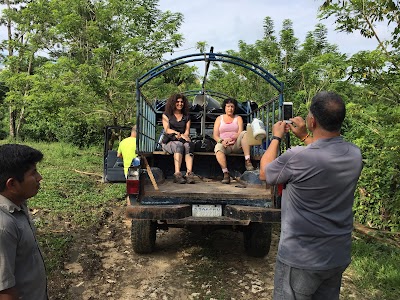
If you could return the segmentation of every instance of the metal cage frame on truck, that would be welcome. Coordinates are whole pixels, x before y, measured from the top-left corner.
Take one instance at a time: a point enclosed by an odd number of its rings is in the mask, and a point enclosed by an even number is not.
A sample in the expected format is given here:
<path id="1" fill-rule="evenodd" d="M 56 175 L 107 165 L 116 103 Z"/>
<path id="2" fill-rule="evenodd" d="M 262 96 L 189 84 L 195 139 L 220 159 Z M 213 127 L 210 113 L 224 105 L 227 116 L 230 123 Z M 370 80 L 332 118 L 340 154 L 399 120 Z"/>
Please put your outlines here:
<path id="1" fill-rule="evenodd" d="M 278 110 L 276 107 L 276 98 L 271 99 L 262 105 L 255 111 L 251 113 L 251 118 L 259 118 L 266 126 L 267 133 L 271 133 L 272 126 L 277 120 L 281 120 L 283 115 L 282 111 L 284 99 L 283 91 L 285 85 L 270 73 L 261 67 L 247 60 L 230 55 L 218 53 L 213 53 L 213 47 L 209 53 L 198 53 L 185 55 L 172 59 L 153 68 L 140 77 L 136 81 L 137 126 L 138 132 L 137 154 L 150 153 L 155 150 L 157 143 L 157 134 L 155 130 L 148 131 L 150 123 L 155 125 L 156 119 L 151 117 L 146 113 L 156 109 L 150 104 L 146 107 L 146 100 L 141 92 L 141 88 L 152 79 L 175 67 L 185 64 L 204 61 L 205 63 L 205 72 L 201 89 L 197 92 L 203 95 L 207 95 L 207 90 L 205 89 L 207 76 L 211 62 L 219 62 L 233 64 L 244 68 L 258 75 L 278 91 Z M 205 136 L 205 120 L 202 120 L 201 134 Z M 288 149 L 290 142 L 287 134 L 286 145 Z M 206 105 L 204 105 L 203 115 L 206 116 Z M 277 111 L 278 115 L 272 114 L 268 113 Z M 156 128 L 154 125 L 150 128 Z M 151 147 L 153 144 L 154 148 Z"/>

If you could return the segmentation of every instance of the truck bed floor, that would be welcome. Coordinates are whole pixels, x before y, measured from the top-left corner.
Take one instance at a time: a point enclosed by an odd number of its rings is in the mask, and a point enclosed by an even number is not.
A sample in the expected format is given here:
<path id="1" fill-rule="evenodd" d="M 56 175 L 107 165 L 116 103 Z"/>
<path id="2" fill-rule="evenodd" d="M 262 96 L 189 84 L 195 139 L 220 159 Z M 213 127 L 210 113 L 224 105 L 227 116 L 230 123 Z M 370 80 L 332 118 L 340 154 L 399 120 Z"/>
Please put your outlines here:
<path id="1" fill-rule="evenodd" d="M 206 179 L 201 180 L 198 177 L 195 184 L 182 184 L 174 183 L 172 179 L 166 179 L 164 183 L 158 185 L 159 191 L 155 190 L 151 185 L 146 187 L 145 195 L 148 197 L 153 196 L 164 197 L 172 197 L 175 195 L 182 197 L 182 195 L 197 197 L 207 195 L 205 198 L 212 198 L 221 199 L 228 198 L 255 199 L 259 200 L 264 199 L 271 199 L 271 193 L 270 188 L 268 188 L 264 185 L 244 185 L 232 179 L 230 184 L 224 184 L 219 181 Z"/>

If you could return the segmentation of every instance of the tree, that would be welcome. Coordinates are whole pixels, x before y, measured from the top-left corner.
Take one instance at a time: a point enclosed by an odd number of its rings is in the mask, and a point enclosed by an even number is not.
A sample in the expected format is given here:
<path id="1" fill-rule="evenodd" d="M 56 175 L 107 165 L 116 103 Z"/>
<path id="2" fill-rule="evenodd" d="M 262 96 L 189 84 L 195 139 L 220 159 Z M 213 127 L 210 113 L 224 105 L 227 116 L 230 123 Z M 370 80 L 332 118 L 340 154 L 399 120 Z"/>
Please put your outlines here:
<path id="1" fill-rule="evenodd" d="M 398 188 L 400 184 L 400 159 L 398 155 L 400 135 L 400 111 L 399 107 L 400 83 L 399 63 L 400 59 L 400 6 L 398 1 L 384 0 L 353 0 L 349 1 L 337 0 L 326 0 L 320 8 L 320 18 L 334 16 L 337 30 L 350 33 L 358 31 L 366 38 L 375 38 L 378 42 L 378 48 L 373 51 L 362 51 L 353 55 L 349 61 L 348 80 L 358 87 L 356 94 L 349 95 L 352 103 L 349 104 L 346 133 L 362 150 L 365 164 L 359 183 L 355 209 L 355 215 L 358 220 L 371 226 L 382 228 L 389 228 L 395 231 L 399 229 L 400 192 Z M 375 29 L 378 23 L 386 23 L 392 32 L 390 40 L 383 40 Z"/>
<path id="2" fill-rule="evenodd" d="M 26 108 L 28 101 L 31 85 L 31 80 L 29 77 L 33 74 L 35 65 L 35 57 L 39 51 L 43 49 L 45 38 L 48 34 L 46 29 L 49 25 L 45 20 L 49 12 L 46 0 L 30 1 L 12 0 L 5 0 L 0 3 L 7 5 L 5 10 L 4 8 L 0 24 L 7 26 L 8 39 L 1 42 L 1 49 L 7 49 L 7 55 L 2 57 L 4 63 L 8 68 L 7 72 L 2 72 L 1 77 L 9 90 L 5 101 L 9 108 L 9 130 L 11 138 L 16 138 L 24 121 L 26 114 Z"/>
<path id="3" fill-rule="evenodd" d="M 350 33 L 358 31 L 367 38 L 371 38 L 373 37 L 378 41 L 380 49 L 389 54 L 389 44 L 395 49 L 400 49 L 400 5 L 399 1 L 387 0 L 325 0 L 323 4 L 320 8 L 320 18 L 327 18 L 333 15 L 336 20 L 336 30 Z M 380 37 L 375 29 L 377 21 L 386 23 L 391 30 L 392 39 L 389 41 L 385 41 Z"/>
<path id="4" fill-rule="evenodd" d="M 293 24 L 291 20 L 287 19 L 283 20 L 282 29 L 280 32 L 280 43 L 279 41 L 282 51 L 284 52 L 282 65 L 284 71 L 288 71 L 291 68 L 292 58 L 295 52 L 297 51 L 298 47 L 298 40 L 294 35 Z"/>
<path id="5" fill-rule="evenodd" d="M 4 44 L 14 45 L 16 37 L 20 37 L 23 30 L 30 28 L 30 39 L 24 39 L 25 48 L 19 47 L 17 52 L 19 56 L 27 57 L 24 70 L 29 76 L 25 77 L 17 76 L 20 68 L 15 59 L 8 58 L 5 62 L 8 67 L 7 72 L 3 72 L 3 81 L 15 90 L 14 96 L 11 88 L 5 101 L 10 104 L 18 100 L 19 108 L 24 114 L 22 119 L 26 119 L 29 112 L 32 130 L 35 121 L 45 125 L 47 113 L 56 114 L 67 111 L 61 104 L 66 101 L 57 102 L 53 97 L 58 94 L 63 80 L 66 80 L 62 90 L 67 94 L 69 116 L 73 116 L 79 120 L 87 120 L 89 116 L 95 115 L 108 124 L 126 124 L 133 121 L 134 115 L 135 79 L 161 61 L 163 54 L 180 45 L 183 39 L 182 35 L 177 33 L 183 19 L 181 14 L 157 10 L 158 0 L 127 1 L 123 0 L 95 1 L 85 0 L 40 0 L 36 1 L 27 1 L 20 10 L 11 8 L 5 11 L 5 15 L 13 23 L 12 27 L 19 30 L 12 39 Z M 42 107 L 42 115 L 32 110 L 23 109 L 29 97 L 30 107 L 41 107 L 41 103 L 31 103 L 35 101 L 53 101 L 53 107 L 46 106 Z M 43 60 L 39 63 L 34 53 L 46 51 L 48 63 Z M 73 122 L 69 123 L 71 117 L 62 123 L 66 128 L 68 125 L 82 127 L 81 123 L 77 125 Z M 60 126 L 48 126 L 54 131 L 45 136 L 64 136 L 53 133 Z M 34 71 L 25 66 L 39 64 Z M 33 74 L 37 74 L 36 78 L 28 79 Z M 66 91 L 69 86 L 74 92 Z M 43 79 L 47 84 L 39 84 Z M 41 29 L 46 28 L 46 33 Z M 23 86 L 27 87 L 25 92 Z"/>

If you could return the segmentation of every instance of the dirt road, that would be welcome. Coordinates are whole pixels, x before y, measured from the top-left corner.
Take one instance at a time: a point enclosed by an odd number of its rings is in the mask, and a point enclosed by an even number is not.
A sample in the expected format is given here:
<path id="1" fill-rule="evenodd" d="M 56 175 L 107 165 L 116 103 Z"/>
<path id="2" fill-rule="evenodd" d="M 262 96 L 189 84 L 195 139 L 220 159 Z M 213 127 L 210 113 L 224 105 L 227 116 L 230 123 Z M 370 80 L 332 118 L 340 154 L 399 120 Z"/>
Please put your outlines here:
<path id="1" fill-rule="evenodd" d="M 277 248 L 279 230 L 278 225 L 274 227 L 271 249 L 269 255 L 263 259 L 248 257 L 244 252 L 241 232 L 219 231 L 206 235 L 175 228 L 157 233 L 156 250 L 152 255 L 137 255 L 132 251 L 130 239 L 130 221 L 125 219 L 123 203 L 118 203 L 115 209 L 106 213 L 97 227 L 92 230 L 80 233 L 74 240 L 79 241 L 71 248 L 68 261 L 65 265 L 65 273 L 49 281 L 50 299 L 82 299 L 86 300 L 99 299 L 119 300 L 146 299 L 178 300 L 183 299 L 272 299 L 274 266 Z M 353 299 L 351 294 L 344 299 Z"/>

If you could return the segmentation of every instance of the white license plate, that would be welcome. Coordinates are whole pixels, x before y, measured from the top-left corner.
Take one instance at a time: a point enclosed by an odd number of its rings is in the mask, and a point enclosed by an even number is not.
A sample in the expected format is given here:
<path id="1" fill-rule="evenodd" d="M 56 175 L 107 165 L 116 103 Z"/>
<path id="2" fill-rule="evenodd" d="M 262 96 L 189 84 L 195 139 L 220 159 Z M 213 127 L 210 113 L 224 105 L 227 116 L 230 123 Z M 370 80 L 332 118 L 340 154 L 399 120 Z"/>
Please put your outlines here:
<path id="1" fill-rule="evenodd" d="M 220 205 L 192 205 L 192 216 L 195 217 L 218 217 L 222 216 L 222 206 Z"/>

